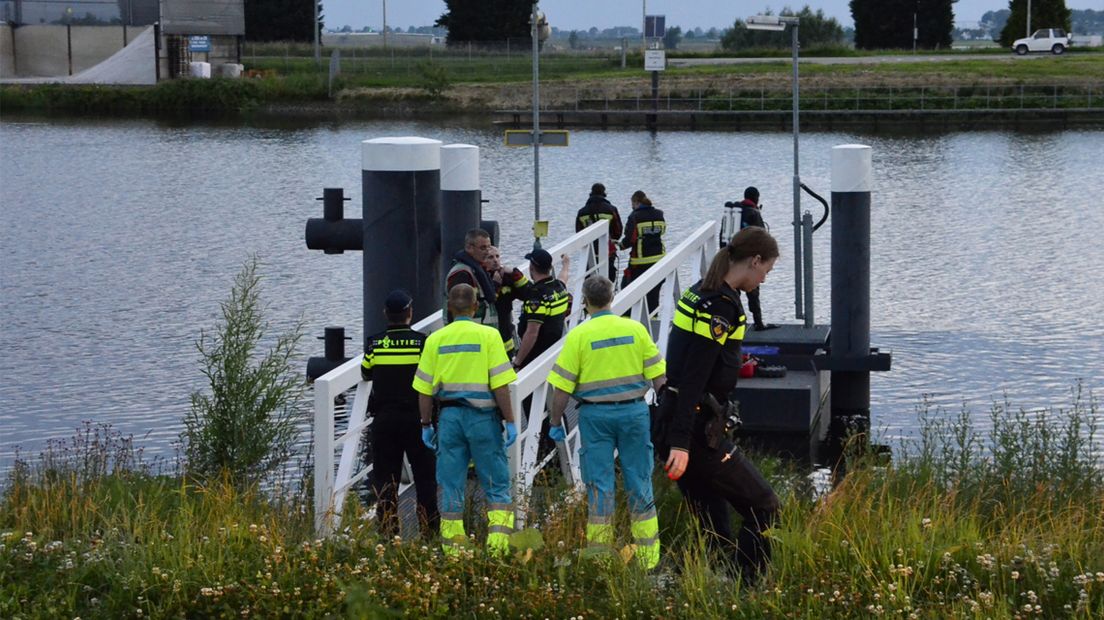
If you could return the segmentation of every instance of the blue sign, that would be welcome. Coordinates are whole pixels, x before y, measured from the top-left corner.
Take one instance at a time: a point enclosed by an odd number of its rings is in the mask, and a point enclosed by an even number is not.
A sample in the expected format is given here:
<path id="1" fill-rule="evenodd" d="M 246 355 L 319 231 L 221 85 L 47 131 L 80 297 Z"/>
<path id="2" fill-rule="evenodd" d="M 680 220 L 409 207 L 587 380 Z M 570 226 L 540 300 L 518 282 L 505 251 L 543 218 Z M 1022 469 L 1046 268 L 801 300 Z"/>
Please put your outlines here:
<path id="1" fill-rule="evenodd" d="M 200 36 L 189 36 L 189 52 L 210 52 L 210 37 L 205 35 Z"/>

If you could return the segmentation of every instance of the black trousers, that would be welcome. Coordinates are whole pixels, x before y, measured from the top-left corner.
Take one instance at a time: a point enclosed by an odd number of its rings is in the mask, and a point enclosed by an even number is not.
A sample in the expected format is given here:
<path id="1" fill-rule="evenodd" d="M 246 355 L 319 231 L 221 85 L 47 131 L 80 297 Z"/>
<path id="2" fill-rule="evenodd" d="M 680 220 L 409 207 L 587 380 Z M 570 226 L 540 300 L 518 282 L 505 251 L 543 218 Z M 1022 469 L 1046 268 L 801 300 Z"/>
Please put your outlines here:
<path id="1" fill-rule="evenodd" d="M 755 290 L 745 292 L 748 300 L 748 308 L 752 315 L 754 324 L 756 326 L 764 324 L 760 300 L 760 289 L 758 286 Z"/>
<path id="2" fill-rule="evenodd" d="M 626 271 L 622 279 L 622 289 L 628 286 L 634 280 L 639 277 L 654 265 L 654 262 L 649 264 L 630 265 Z M 660 290 L 660 286 L 656 286 L 647 293 L 647 303 L 648 311 L 652 313 L 658 305 Z"/>
<path id="3" fill-rule="evenodd" d="M 746 582 L 753 582 L 770 560 L 770 543 L 763 533 L 776 522 L 780 504 L 777 496 L 758 470 L 730 440 L 722 441 L 716 450 L 709 448 L 701 431 L 696 429 L 692 439 L 689 464 L 685 473 L 678 481 L 678 485 L 708 536 L 711 549 L 734 562 Z M 730 507 L 742 517 L 742 526 L 737 534 L 732 531 Z"/>
<path id="4" fill-rule="evenodd" d="M 438 535 L 440 519 L 438 510 L 435 454 L 422 443 L 418 411 L 402 411 L 398 412 L 384 412 L 376 414 L 371 426 L 373 462 L 372 487 L 377 499 L 377 517 L 381 536 L 390 538 L 402 534 L 398 513 L 398 495 L 404 453 L 410 461 L 417 500 L 419 524 L 423 537 L 433 541 Z"/>

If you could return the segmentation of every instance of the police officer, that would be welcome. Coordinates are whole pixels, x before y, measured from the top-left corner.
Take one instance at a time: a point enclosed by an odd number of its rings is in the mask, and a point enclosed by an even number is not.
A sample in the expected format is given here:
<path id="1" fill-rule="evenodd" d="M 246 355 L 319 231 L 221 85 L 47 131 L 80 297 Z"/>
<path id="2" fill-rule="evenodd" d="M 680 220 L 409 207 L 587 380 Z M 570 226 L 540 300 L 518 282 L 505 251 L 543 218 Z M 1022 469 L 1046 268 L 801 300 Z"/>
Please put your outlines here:
<path id="1" fill-rule="evenodd" d="M 521 343 L 513 362 L 516 368 L 521 368 L 547 350 L 563 336 L 565 319 L 569 310 L 571 299 L 566 287 L 569 276 L 570 259 L 565 255 L 561 256 L 562 266 L 558 276 L 553 276 L 552 257 L 546 250 L 538 249 L 525 256 L 530 261 L 529 270 L 533 282 L 527 293 L 527 297 L 523 304 L 519 325 Z"/>
<path id="2" fill-rule="evenodd" d="M 422 442 L 417 421 L 419 416 L 417 393 L 410 387 L 421 355 L 426 336 L 410 328 L 412 317 L 412 299 L 404 290 L 394 290 L 385 299 L 384 311 L 388 324 L 386 331 L 370 337 L 361 368 L 362 379 L 373 382 L 367 410 L 374 416 L 371 427 L 372 464 L 372 489 L 377 498 L 377 517 L 381 535 L 388 538 L 400 535 L 400 524 L 397 512 L 398 493 L 404 453 L 410 462 L 416 491 L 419 521 L 423 537 L 430 538 L 439 529 L 435 456 Z"/>
<path id="3" fill-rule="evenodd" d="M 762 216 L 759 202 L 760 194 L 758 188 L 749 185 L 744 191 L 744 199 L 738 204 L 741 210 L 740 229 L 752 226 L 767 228 Z M 754 328 L 759 331 L 777 328 L 778 324 L 764 323 L 760 301 L 760 291 L 758 287 L 753 290 L 746 292 L 748 303 L 748 308 L 753 316 Z"/>
<path id="4" fill-rule="evenodd" d="M 668 384 L 662 396 L 653 435 L 661 453 L 668 452 L 664 470 L 676 481 L 716 544 L 732 555 L 744 581 L 752 584 L 770 559 L 769 543 L 763 533 L 775 521 L 780 502 L 768 483 L 727 436 L 728 396 L 736 384 L 741 363 L 741 345 L 747 322 L 737 291 L 755 290 L 765 279 L 779 255 L 777 243 L 764 228 L 750 227 L 741 230 L 714 258 L 704 279 L 686 290 L 679 300 L 668 343 Z M 732 536 L 726 502 L 744 518 L 739 535 Z"/>
<path id="5" fill-rule="evenodd" d="M 613 295 L 613 282 L 601 276 L 592 276 L 583 283 L 584 301 L 591 318 L 569 332 L 548 380 L 554 389 L 549 436 L 556 441 L 563 441 L 567 435 L 562 420 L 569 395 L 580 401 L 579 420 L 581 469 L 588 500 L 587 540 L 590 550 L 608 550 L 612 543 L 615 481 L 614 450 L 618 454 L 631 517 L 631 531 L 636 547 L 636 559 L 646 569 L 655 568 L 659 561 L 660 546 L 652 483 L 654 456 L 649 430 L 649 409 L 643 398 L 652 385 L 659 390 L 665 379 L 665 362 L 643 324 L 613 314 L 609 310 Z"/>
<path id="6" fill-rule="evenodd" d="M 628 267 L 622 280 L 622 288 L 627 286 L 650 268 L 665 255 L 664 236 L 667 228 L 663 212 L 655 207 L 643 191 L 638 190 L 631 196 L 632 210 L 625 227 L 624 236 L 621 242 L 621 248 L 631 248 Z M 649 312 L 658 306 L 659 287 L 657 286 L 647 294 Z"/>
<path id="7" fill-rule="evenodd" d="M 617 253 L 617 241 L 623 235 L 623 224 L 617 208 L 611 204 L 607 198 L 605 186 L 601 183 L 593 183 L 589 197 L 585 204 L 577 213 L 575 225 L 575 231 L 579 232 L 598 221 L 603 220 L 609 220 L 609 233 L 608 262 L 609 278 L 612 282 L 616 279 L 617 267 L 616 263 Z M 594 252 L 596 257 L 599 250 L 595 241 Z"/>
<path id="8" fill-rule="evenodd" d="M 516 439 L 517 433 L 507 385 L 516 378 L 497 330 L 474 322 L 472 318 L 477 306 L 475 289 L 465 284 L 458 284 L 449 291 L 448 308 L 456 320 L 428 337 L 413 380 L 413 387 L 418 392 L 423 442 L 438 453 L 437 479 L 441 492 L 441 534 L 445 553 L 457 553 L 456 542 L 466 540 L 463 520 L 468 464 L 473 461 L 475 471 L 488 502 L 488 528 L 487 547 L 496 553 L 508 552 L 508 538 L 513 529 L 515 516 L 511 504 L 511 483 L 506 450 Z M 436 433 L 433 426 L 434 399 L 440 407 L 440 416 Z M 507 437 L 503 439 L 503 420 Z"/>
<path id="9" fill-rule="evenodd" d="M 492 281 L 496 288 L 495 308 L 498 320 L 498 327 L 508 356 L 512 357 L 516 353 L 517 347 L 515 333 L 513 307 L 514 301 L 524 301 L 532 284 L 522 271 L 516 267 L 508 268 L 502 264 L 500 250 L 496 247 L 491 245 L 482 264 L 485 270 L 491 277 Z"/>
<path id="10" fill-rule="evenodd" d="M 454 262 L 446 276 L 445 295 L 457 284 L 467 284 L 475 289 L 477 296 L 477 307 L 473 316 L 476 322 L 498 328 L 498 318 L 495 304 L 497 296 L 495 284 L 483 265 L 492 247 L 490 235 L 486 231 L 477 228 L 467 231 L 465 238 L 465 249 L 456 253 L 453 258 Z M 445 313 L 445 323 L 449 322 L 453 319 L 446 306 Z"/>

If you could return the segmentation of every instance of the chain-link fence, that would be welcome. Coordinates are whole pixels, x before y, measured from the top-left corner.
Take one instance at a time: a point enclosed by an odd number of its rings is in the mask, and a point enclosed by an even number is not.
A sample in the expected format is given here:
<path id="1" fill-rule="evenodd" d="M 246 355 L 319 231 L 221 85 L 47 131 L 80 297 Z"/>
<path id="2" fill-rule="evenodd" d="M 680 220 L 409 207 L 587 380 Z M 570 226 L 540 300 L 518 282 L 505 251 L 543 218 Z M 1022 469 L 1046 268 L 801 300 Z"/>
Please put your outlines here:
<path id="1" fill-rule="evenodd" d="M 59 24 L 88 25 L 151 25 L 159 19 L 159 0 L 0 0 L 0 20 L 16 25 Z"/>

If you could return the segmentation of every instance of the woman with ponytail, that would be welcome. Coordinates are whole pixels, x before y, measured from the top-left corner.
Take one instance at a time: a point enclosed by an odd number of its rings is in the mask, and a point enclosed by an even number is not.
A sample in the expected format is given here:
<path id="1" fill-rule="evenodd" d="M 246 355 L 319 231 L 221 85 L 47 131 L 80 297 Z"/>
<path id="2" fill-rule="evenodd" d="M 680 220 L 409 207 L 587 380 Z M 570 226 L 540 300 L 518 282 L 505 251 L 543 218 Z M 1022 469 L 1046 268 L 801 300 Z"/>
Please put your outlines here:
<path id="1" fill-rule="evenodd" d="M 777 242 L 764 228 L 746 227 L 715 255 L 704 279 L 684 292 L 679 301 L 668 342 L 668 384 L 662 396 L 653 441 L 661 458 L 666 450 L 665 471 L 678 485 L 710 536 L 711 546 L 721 549 L 738 568 L 745 583 L 753 583 L 769 561 L 770 547 L 764 532 L 776 518 L 780 501 L 764 478 L 729 438 L 726 431 L 728 397 L 735 386 L 742 362 L 741 343 L 747 326 L 738 291 L 753 291 L 765 280 L 779 255 Z M 731 531 L 729 505 L 743 517 L 743 526 L 736 537 Z"/>

